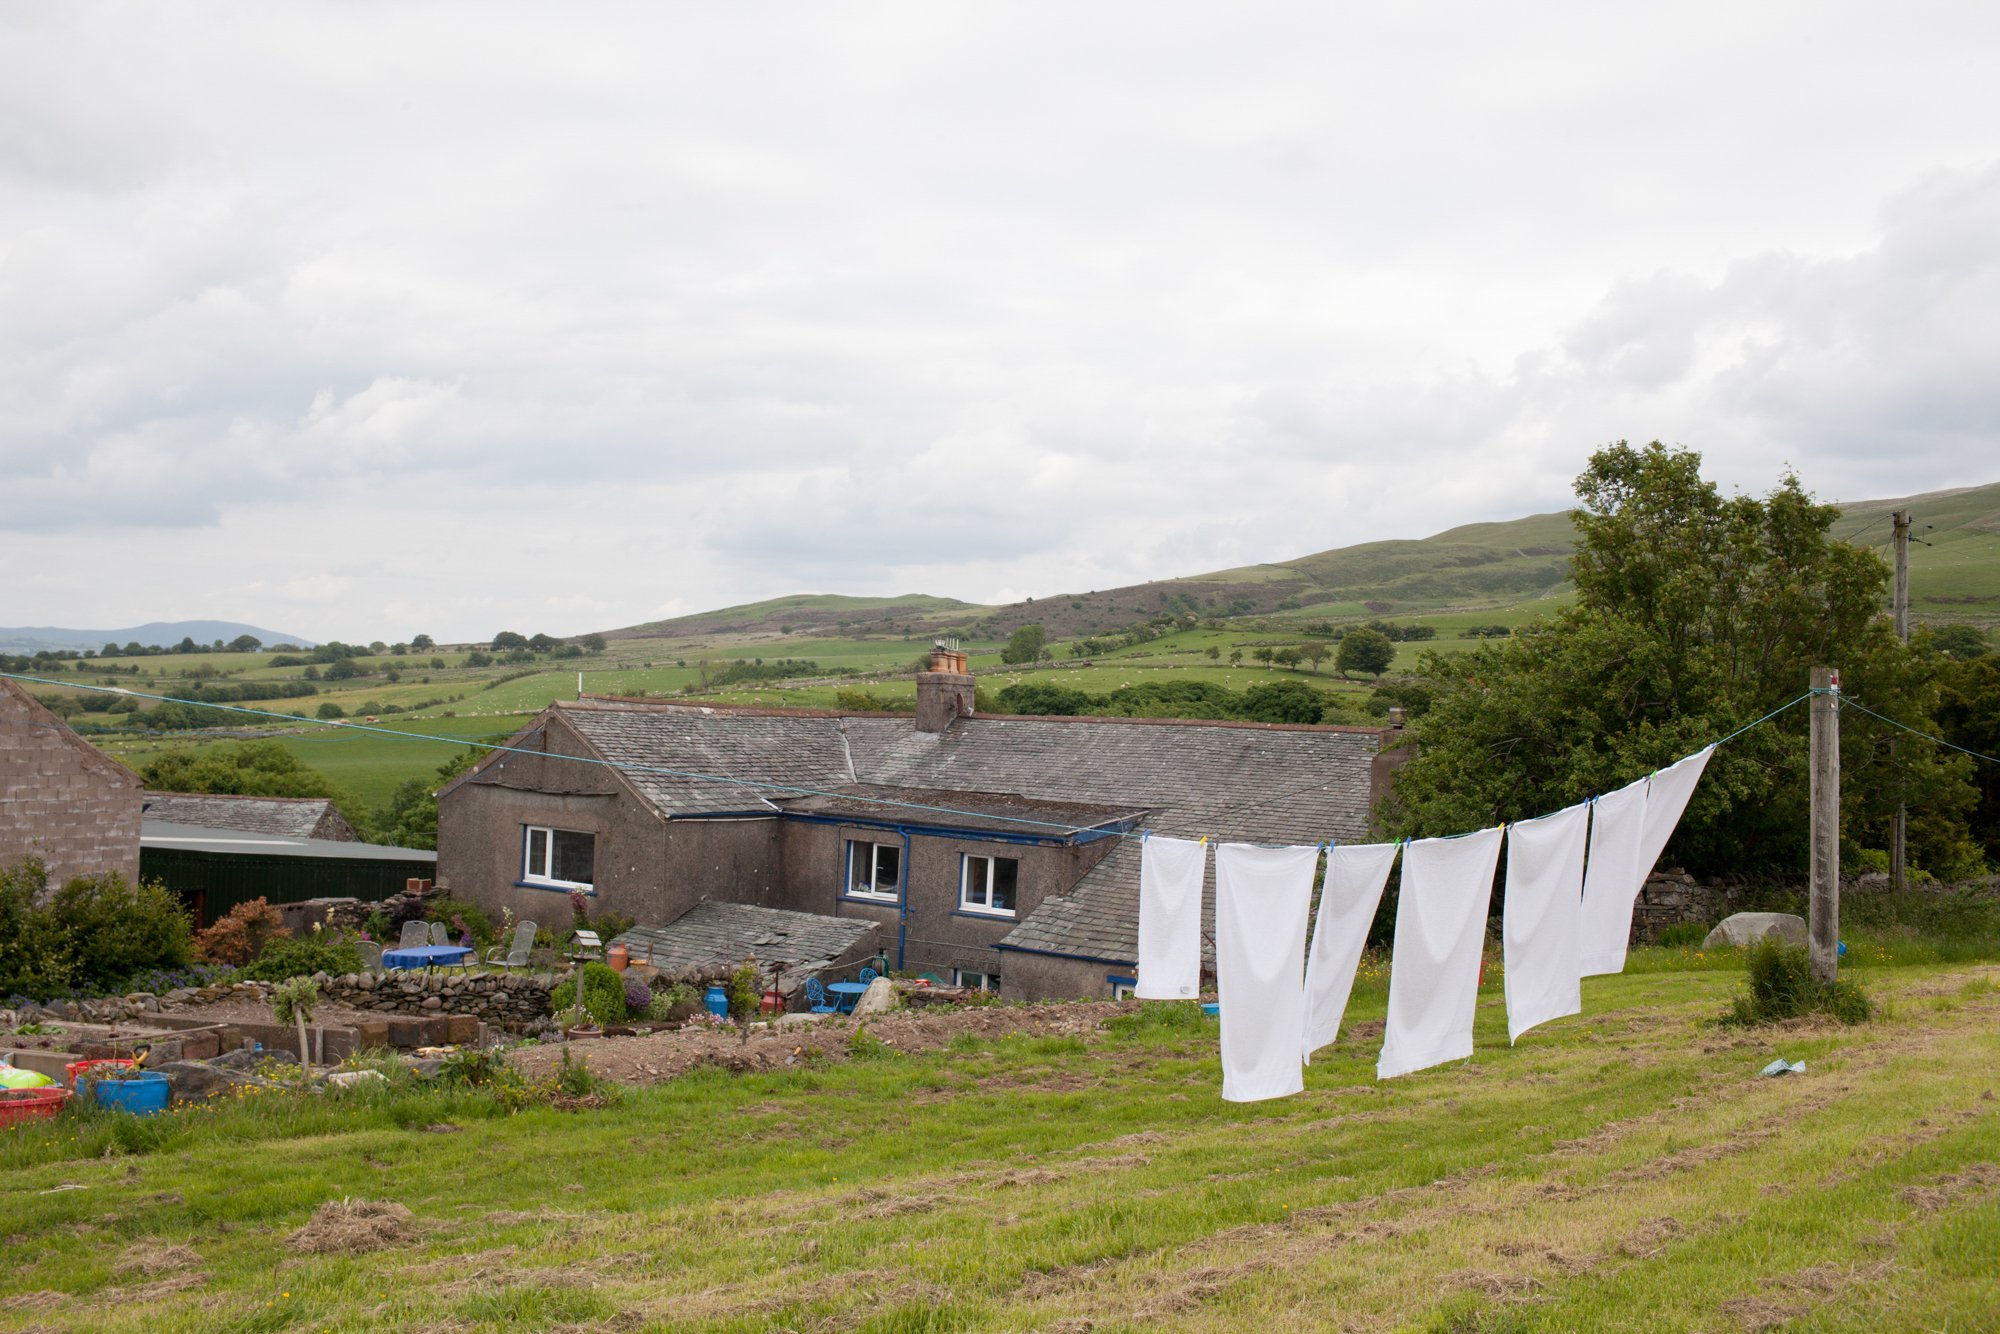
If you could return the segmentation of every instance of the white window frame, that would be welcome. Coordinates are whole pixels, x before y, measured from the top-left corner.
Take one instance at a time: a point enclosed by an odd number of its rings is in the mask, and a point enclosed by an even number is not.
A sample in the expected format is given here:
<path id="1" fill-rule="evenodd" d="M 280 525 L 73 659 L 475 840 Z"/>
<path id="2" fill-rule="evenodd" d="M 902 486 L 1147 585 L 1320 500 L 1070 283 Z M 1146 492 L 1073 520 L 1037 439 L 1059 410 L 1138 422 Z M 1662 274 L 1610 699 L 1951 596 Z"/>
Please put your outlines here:
<path id="1" fill-rule="evenodd" d="M 902 881 L 905 869 L 902 846 L 898 843 L 879 843 L 862 840 L 847 840 L 848 853 L 842 892 L 844 897 L 894 903 L 900 900 L 902 892 Z M 879 880 L 880 869 L 879 852 L 884 848 L 896 853 L 898 873 L 896 881 L 884 889 Z M 853 862 L 858 852 L 867 848 L 870 863 L 868 883 L 865 887 L 855 882 Z"/>
<path id="2" fill-rule="evenodd" d="M 962 859 L 959 911 L 971 914 L 1000 918 L 1013 918 L 1017 916 L 1017 908 L 1001 908 L 992 906 L 994 882 L 997 877 L 997 862 L 1005 860 L 1015 864 L 1015 896 L 1017 906 L 1020 890 L 1019 858 L 1004 858 L 989 854 L 966 854 Z M 974 899 L 973 894 L 975 862 L 984 868 L 980 881 L 981 894 L 979 900 Z"/>
<path id="3" fill-rule="evenodd" d="M 1114 1001 L 1121 1001 L 1132 998 L 1136 991 L 1136 980 L 1127 979 L 1120 977 L 1106 976 L 1111 988 L 1111 996 Z"/>
<path id="4" fill-rule="evenodd" d="M 997 994 L 1000 989 L 1000 975 L 990 971 L 960 969 L 954 968 L 953 973 L 953 985 L 962 988 L 972 988 Z M 974 982 L 967 979 L 979 979 Z"/>
<path id="5" fill-rule="evenodd" d="M 589 837 L 592 841 L 592 870 L 594 875 L 596 858 L 595 840 L 598 835 L 593 831 L 567 829 L 551 826 L 524 826 L 523 839 L 522 883 L 583 891 L 595 894 L 594 881 L 575 881 L 559 879 L 551 875 L 556 835 L 560 833 Z M 535 833 L 545 835 L 541 864 L 538 869 L 531 864 Z"/>

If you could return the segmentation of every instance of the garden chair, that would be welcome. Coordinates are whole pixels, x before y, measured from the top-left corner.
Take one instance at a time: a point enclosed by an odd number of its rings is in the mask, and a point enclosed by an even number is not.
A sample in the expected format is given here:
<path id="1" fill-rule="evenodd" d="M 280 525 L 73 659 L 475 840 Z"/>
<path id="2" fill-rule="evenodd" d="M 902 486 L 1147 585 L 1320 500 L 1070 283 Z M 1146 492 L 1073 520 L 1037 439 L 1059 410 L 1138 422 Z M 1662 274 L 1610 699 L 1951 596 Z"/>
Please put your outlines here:
<path id="1" fill-rule="evenodd" d="M 824 986 L 817 977 L 807 979 L 804 988 L 810 1012 L 816 1014 L 833 1014 L 839 1011 L 829 998 Z"/>
<path id="2" fill-rule="evenodd" d="M 382 945 L 371 941 L 356 942 L 356 947 L 361 957 L 364 971 L 373 972 L 381 972 Z"/>
<path id="3" fill-rule="evenodd" d="M 864 985 L 870 984 L 881 975 L 872 967 L 865 967 L 860 970 L 857 980 Z"/>
<path id="4" fill-rule="evenodd" d="M 428 924 L 419 920 L 405 921 L 402 926 L 399 947 L 406 949 L 430 944 Z"/>
<path id="5" fill-rule="evenodd" d="M 435 946 L 453 946 L 457 943 L 452 937 L 449 925 L 441 921 L 437 921 L 430 924 L 429 939 L 428 943 Z"/>
<path id="6" fill-rule="evenodd" d="M 511 946 L 496 946 L 489 949 L 486 959 L 488 964 L 509 968 L 528 968 L 538 928 L 533 921 L 522 921 L 516 926 Z"/>

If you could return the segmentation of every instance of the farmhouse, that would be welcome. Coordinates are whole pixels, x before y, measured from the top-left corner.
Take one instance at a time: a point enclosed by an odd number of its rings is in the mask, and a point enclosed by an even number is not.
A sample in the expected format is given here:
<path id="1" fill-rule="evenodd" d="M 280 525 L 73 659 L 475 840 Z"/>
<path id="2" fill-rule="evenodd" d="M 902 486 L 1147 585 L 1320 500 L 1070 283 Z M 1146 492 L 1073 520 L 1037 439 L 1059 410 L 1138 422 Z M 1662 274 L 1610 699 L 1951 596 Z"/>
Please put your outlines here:
<path id="1" fill-rule="evenodd" d="M 73 877 L 115 871 L 135 882 L 139 872 L 141 823 L 141 779 L 75 734 L 65 723 L 14 682 L 0 678 L 0 866 L 34 856 L 47 866 L 50 883 L 58 886 Z"/>
<path id="2" fill-rule="evenodd" d="M 438 881 L 458 897 L 544 923 L 567 921 L 572 890 L 647 927 L 670 924 L 706 900 L 871 922 L 874 946 L 897 968 L 932 970 L 959 984 L 996 987 L 1009 999 L 1114 995 L 1131 985 L 1136 946 L 1140 831 L 1268 843 L 1360 838 L 1388 768 L 1383 729 L 1169 720 L 975 716 L 964 656 L 940 649 L 919 679 L 917 717 L 830 711 L 703 707 L 599 698 L 557 704 L 440 793 Z"/>

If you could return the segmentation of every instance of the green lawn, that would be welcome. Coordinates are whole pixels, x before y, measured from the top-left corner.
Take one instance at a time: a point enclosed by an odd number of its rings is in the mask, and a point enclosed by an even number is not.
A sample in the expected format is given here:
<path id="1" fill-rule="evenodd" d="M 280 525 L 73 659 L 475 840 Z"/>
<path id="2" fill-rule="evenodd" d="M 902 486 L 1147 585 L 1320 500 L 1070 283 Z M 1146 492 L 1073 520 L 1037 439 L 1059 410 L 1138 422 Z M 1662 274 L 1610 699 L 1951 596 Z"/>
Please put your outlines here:
<path id="1" fill-rule="evenodd" d="M 1684 952 L 1679 970 L 1587 981 L 1585 1014 L 1506 1043 L 1496 981 L 1483 990 L 1475 1059 L 1384 1084 L 1370 1078 L 1378 1037 L 1346 1041 L 1310 1066 L 1304 1096 L 1244 1106 L 1220 1102 L 1212 1025 L 956 1043 L 930 1055 L 803 1063 L 786 1074 L 731 1076 L 712 1066 L 597 1111 L 500 1113 L 479 1094 L 416 1090 L 220 1108 L 143 1122 L 91 1117 L 0 1135 L 0 1327 L 105 1330 L 617 1328 L 639 1330 L 1147 1330 L 1151 1329 L 1734 1330 L 1793 1320 L 1811 1330 L 1990 1329 L 2000 1304 L 2000 967 L 1850 968 L 1887 1006 L 1876 1024 L 1737 1033 L 1706 1026 L 1739 974 Z M 399 1202 L 414 1212 L 409 1242 L 365 1253 L 298 1254 L 285 1244 L 320 1204 L 342 1200 Z M 1381 1018 L 1380 984 L 1365 981 L 1349 1022 Z M 1805 1076 L 1756 1078 L 1777 1053 L 1808 1062 Z M 839 1029 L 803 1036 L 801 1047 L 845 1045 Z"/>

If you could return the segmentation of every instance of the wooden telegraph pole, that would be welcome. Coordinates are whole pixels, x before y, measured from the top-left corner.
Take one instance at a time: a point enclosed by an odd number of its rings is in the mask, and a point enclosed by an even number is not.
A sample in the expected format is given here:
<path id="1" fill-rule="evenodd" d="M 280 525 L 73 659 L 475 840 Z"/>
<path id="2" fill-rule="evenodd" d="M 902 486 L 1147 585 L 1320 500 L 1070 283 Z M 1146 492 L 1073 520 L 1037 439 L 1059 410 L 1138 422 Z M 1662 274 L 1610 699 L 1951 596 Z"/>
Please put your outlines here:
<path id="1" fill-rule="evenodd" d="M 1894 628 L 1900 642 L 1907 644 L 1909 639 L 1908 598 L 1908 552 L 1912 524 L 1909 510 L 1897 510 L 1892 513 L 1894 563 L 1893 608 Z M 1899 893 L 1906 889 L 1906 807 L 1900 800 L 1892 818 L 1889 849 L 1891 888 Z M 1892 760 L 1899 759 L 1900 743 L 1892 741 Z M 1900 789 L 1902 778 L 1898 765 L 1897 782 Z"/>
<path id="2" fill-rule="evenodd" d="M 1810 872 L 1809 947 L 1812 972 L 1819 979 L 1830 984 L 1837 976 L 1839 876 L 1840 781 L 1839 770 L 1839 674 L 1831 668 L 1816 668 L 1811 670 L 1810 789 Z"/>

